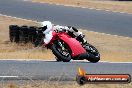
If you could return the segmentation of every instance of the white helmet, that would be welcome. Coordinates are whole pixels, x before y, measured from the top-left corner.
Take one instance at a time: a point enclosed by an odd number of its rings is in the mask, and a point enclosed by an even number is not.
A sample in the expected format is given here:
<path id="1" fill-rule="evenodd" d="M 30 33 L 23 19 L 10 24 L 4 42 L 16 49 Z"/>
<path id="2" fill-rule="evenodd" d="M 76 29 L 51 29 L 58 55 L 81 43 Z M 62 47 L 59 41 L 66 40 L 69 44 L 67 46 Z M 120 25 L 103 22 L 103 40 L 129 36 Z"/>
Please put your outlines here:
<path id="1" fill-rule="evenodd" d="M 44 21 L 42 22 L 41 23 L 41 27 L 43 28 L 42 31 L 43 29 L 43 33 L 46 33 L 51 31 L 52 29 L 52 23 L 49 21 Z"/>

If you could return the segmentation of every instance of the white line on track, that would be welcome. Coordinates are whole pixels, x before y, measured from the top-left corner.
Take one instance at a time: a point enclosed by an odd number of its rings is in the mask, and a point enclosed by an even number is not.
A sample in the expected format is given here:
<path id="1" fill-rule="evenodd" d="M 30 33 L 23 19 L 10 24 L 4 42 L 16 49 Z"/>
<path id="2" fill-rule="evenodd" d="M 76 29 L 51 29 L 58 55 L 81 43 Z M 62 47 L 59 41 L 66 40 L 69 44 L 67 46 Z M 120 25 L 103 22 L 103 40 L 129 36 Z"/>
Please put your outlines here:
<path id="1" fill-rule="evenodd" d="M 48 62 L 58 62 L 54 59 L 55 60 L 47 60 L 35 59 L 36 60 L 31 59 L 25 60 L 27 59 L 7 59 L 9 60 L 5 59 L 0 60 L 3 61 L 18 61 L 23 62 L 24 61 L 35 62 L 39 62 L 37 61 L 41 62 L 39 61 Z M 99 63 L 131 63 L 132 65 L 132 62 L 115 62 L 103 61 L 99 61 Z M 86 60 L 71 60 L 71 62 L 89 62 Z"/>
<path id="2" fill-rule="evenodd" d="M 96 33 L 97 34 L 108 35 L 118 37 L 122 37 L 128 39 L 132 39 L 131 37 L 120 36 L 118 35 L 114 35 L 106 33 L 97 32 L 88 30 L 90 32 Z M 4 15 L 5 14 L 0 14 L 0 16 L 3 16 L 13 18 L 22 20 L 35 22 L 36 23 L 40 22 L 38 21 L 32 20 L 21 18 L 16 17 L 12 16 Z"/>
<path id="3" fill-rule="evenodd" d="M 128 63 L 132 64 L 132 62 L 107 62 L 110 63 Z"/>
<path id="4" fill-rule="evenodd" d="M 21 62 L 26 61 L 43 61 L 48 62 L 49 61 L 53 62 L 57 60 L 53 59 L 55 60 L 49 60 L 37 59 L 1 59 L 0 61 L 21 61 L 19 62 L 23 61 Z"/>
<path id="5" fill-rule="evenodd" d="M 132 39 L 131 37 L 120 36 L 118 35 L 114 35 L 106 33 L 97 32 L 93 31 L 91 31 L 87 30 L 90 32 L 98 34 L 106 35 L 111 36 L 120 37 L 128 39 Z"/>
<path id="6" fill-rule="evenodd" d="M 80 6 L 70 5 L 59 4 L 55 3 L 57 4 L 53 3 L 41 2 L 30 1 L 30 2 L 35 3 L 42 3 L 42 4 L 44 3 L 48 4 L 61 6 L 74 7 L 85 8 L 93 10 L 99 10 L 111 12 L 124 14 L 124 13 L 132 15 L 132 13 L 130 13 L 119 11 L 114 11 L 106 9 L 101 9 L 90 7 L 84 7 Z M 26 1 L 27 0 L 25 0 L 25 1 Z"/>
<path id="7" fill-rule="evenodd" d="M 0 76 L 0 78 L 18 78 L 20 76 Z"/>
<path id="8" fill-rule="evenodd" d="M 32 20 L 21 18 L 16 17 L 12 16 L 4 15 L 5 14 L 0 14 L 0 16 L 3 16 L 11 18 L 18 19 L 22 20 L 35 22 L 38 23 L 38 21 Z"/>

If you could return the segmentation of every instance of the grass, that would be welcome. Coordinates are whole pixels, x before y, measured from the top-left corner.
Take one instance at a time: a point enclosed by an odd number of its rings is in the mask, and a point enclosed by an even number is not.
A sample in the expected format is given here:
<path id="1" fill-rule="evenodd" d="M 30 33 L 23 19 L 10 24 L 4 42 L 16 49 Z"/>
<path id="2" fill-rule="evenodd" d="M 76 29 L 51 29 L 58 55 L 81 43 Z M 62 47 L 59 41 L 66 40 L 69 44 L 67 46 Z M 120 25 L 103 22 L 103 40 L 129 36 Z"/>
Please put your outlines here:
<path id="1" fill-rule="evenodd" d="M 121 12 L 132 13 L 132 2 L 128 1 L 130 2 L 126 1 L 121 1 L 123 2 L 118 1 L 106 0 L 33 0 L 31 1 L 38 2 L 51 3 L 55 4 L 59 4 L 73 6 L 77 7 L 75 6 L 79 7 L 77 6 L 81 7 L 85 7 L 99 9 L 108 10 Z"/>
<path id="2" fill-rule="evenodd" d="M 0 59 L 18 59 L 16 60 L 23 59 L 28 60 L 33 59 L 50 60 L 54 60 L 54 56 L 51 51 L 41 47 L 34 48 L 32 44 L 20 44 L 10 43 L 9 40 L 8 26 L 11 24 L 24 25 L 37 25 L 38 27 L 38 23 L 30 21 L 23 20 L 11 18 L 11 17 L 0 16 L 0 51 Z M 111 35 L 107 35 L 99 33 L 91 32 L 86 30 L 82 30 L 80 28 L 80 32 L 81 31 L 86 35 L 86 40 L 87 38 L 88 42 L 97 47 L 97 48 L 101 54 L 101 61 L 107 61 L 116 62 L 120 61 L 125 62 L 131 62 L 132 60 L 132 38 L 119 37 Z"/>
<path id="3" fill-rule="evenodd" d="M 36 83 L 36 85 L 30 82 L 26 81 L 27 82 L 22 82 L 25 84 L 22 84 L 14 82 L 7 82 L 2 85 L 1 83 L 0 87 L 3 88 L 131 88 L 132 84 L 132 83 L 128 84 L 86 84 L 82 86 L 78 85 L 77 83 L 72 81 L 70 82 L 71 81 L 67 82 L 55 82 L 51 81 L 53 82 L 41 81 L 35 81 Z"/>
<path id="4" fill-rule="evenodd" d="M 2 16 L 0 16 L 0 28 L 1 26 L 0 31 L 0 59 L 38 59 L 42 58 L 41 59 L 45 58 L 49 59 L 52 58 L 53 55 L 50 52 L 49 54 L 49 50 L 45 51 L 47 49 L 38 48 L 34 48 L 32 44 L 20 44 L 10 43 L 9 40 L 9 28 L 8 28 L 10 24 L 16 24 L 21 26 L 22 25 L 32 25 L 36 26 L 39 25 L 35 22 L 28 21 L 15 19 L 13 18 Z"/>

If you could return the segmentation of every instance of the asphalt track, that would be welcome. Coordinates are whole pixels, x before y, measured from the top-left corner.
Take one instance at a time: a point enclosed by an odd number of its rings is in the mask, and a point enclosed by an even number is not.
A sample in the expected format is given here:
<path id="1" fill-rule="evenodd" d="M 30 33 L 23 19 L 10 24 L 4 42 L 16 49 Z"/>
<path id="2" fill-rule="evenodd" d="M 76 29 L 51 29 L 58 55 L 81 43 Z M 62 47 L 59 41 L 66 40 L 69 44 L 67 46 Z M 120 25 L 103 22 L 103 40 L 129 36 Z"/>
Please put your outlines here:
<path id="1" fill-rule="evenodd" d="M 132 15 L 128 14 L 115 13 L 111 12 L 92 10 L 88 9 L 76 8 L 60 6 L 45 4 L 27 2 L 23 2 L 19 0 L 0 0 L 0 14 L 3 14 L 17 17 L 35 20 L 41 21 L 44 20 L 50 20 L 54 22 L 56 24 L 69 25 L 76 26 L 82 28 L 89 29 L 93 31 L 101 32 L 106 33 L 119 35 L 124 36 L 132 37 Z M 81 62 L 82 61 L 78 62 L 75 61 L 67 63 L 51 61 L 9 61 L 4 60 L 0 61 L 0 80 L 13 79 L 43 79 L 54 79 L 58 78 L 64 80 L 75 80 L 75 77 L 77 73 L 77 69 L 78 67 L 82 67 L 90 74 L 100 73 L 103 74 L 111 74 L 109 73 L 118 74 L 128 74 L 132 75 L 132 71 L 131 66 L 132 68 L 132 63 L 115 63 L 101 62 L 97 63 Z"/>
<path id="2" fill-rule="evenodd" d="M 81 67 L 85 69 L 88 74 L 97 74 L 95 73 L 102 74 L 128 74 L 132 75 L 132 71 L 131 66 L 132 68 L 132 63 L 111 63 L 105 62 L 94 63 L 79 61 L 72 61 L 68 63 L 52 61 L 23 61 L 7 60 L 4 60 L 0 61 L 0 80 L 8 80 L 6 79 L 15 80 L 26 80 L 31 79 L 36 80 L 40 79 L 38 80 L 59 80 L 57 79 L 62 80 L 71 81 L 75 80 L 75 79 L 77 72 L 78 67 Z"/>
<path id="3" fill-rule="evenodd" d="M 36 3 L 32 3 L 27 1 L 17 0 L 0 0 L 0 14 L 3 14 L 17 17 L 34 20 L 40 21 L 47 20 L 51 20 L 53 23 L 58 24 L 75 26 L 79 28 L 81 28 L 88 29 L 92 31 L 105 33 L 117 35 L 129 37 L 132 37 L 132 15 L 130 14 L 123 13 L 119 13 L 103 11 L 94 10 L 90 9 L 78 8 L 68 7 L 55 5 Z"/>

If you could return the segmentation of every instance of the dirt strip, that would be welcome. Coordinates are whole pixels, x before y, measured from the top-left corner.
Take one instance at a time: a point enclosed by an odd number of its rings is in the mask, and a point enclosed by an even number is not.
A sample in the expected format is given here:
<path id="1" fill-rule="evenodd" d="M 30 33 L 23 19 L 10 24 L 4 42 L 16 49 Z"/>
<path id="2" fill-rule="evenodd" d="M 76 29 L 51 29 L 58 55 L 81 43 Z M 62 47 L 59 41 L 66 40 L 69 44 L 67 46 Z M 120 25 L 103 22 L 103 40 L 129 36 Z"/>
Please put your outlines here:
<path id="1" fill-rule="evenodd" d="M 19 81 L 21 82 L 17 81 L 10 81 L 6 82 L 2 83 L 4 84 L 0 83 L 0 88 L 131 88 L 132 87 L 132 83 L 128 84 L 86 84 L 82 86 L 78 85 L 77 83 L 72 81 L 73 82 L 68 81 L 70 82 L 62 81 L 64 82 L 58 82 L 50 81 L 52 82 L 48 81 Z"/>
<path id="2" fill-rule="evenodd" d="M 71 6 L 78 7 L 84 7 L 98 9 L 106 10 L 115 11 L 119 12 L 132 13 L 132 2 L 131 1 L 127 2 L 129 1 L 119 1 L 105 0 L 31 0 L 34 2 L 40 2 L 47 3 L 58 4 Z"/>

